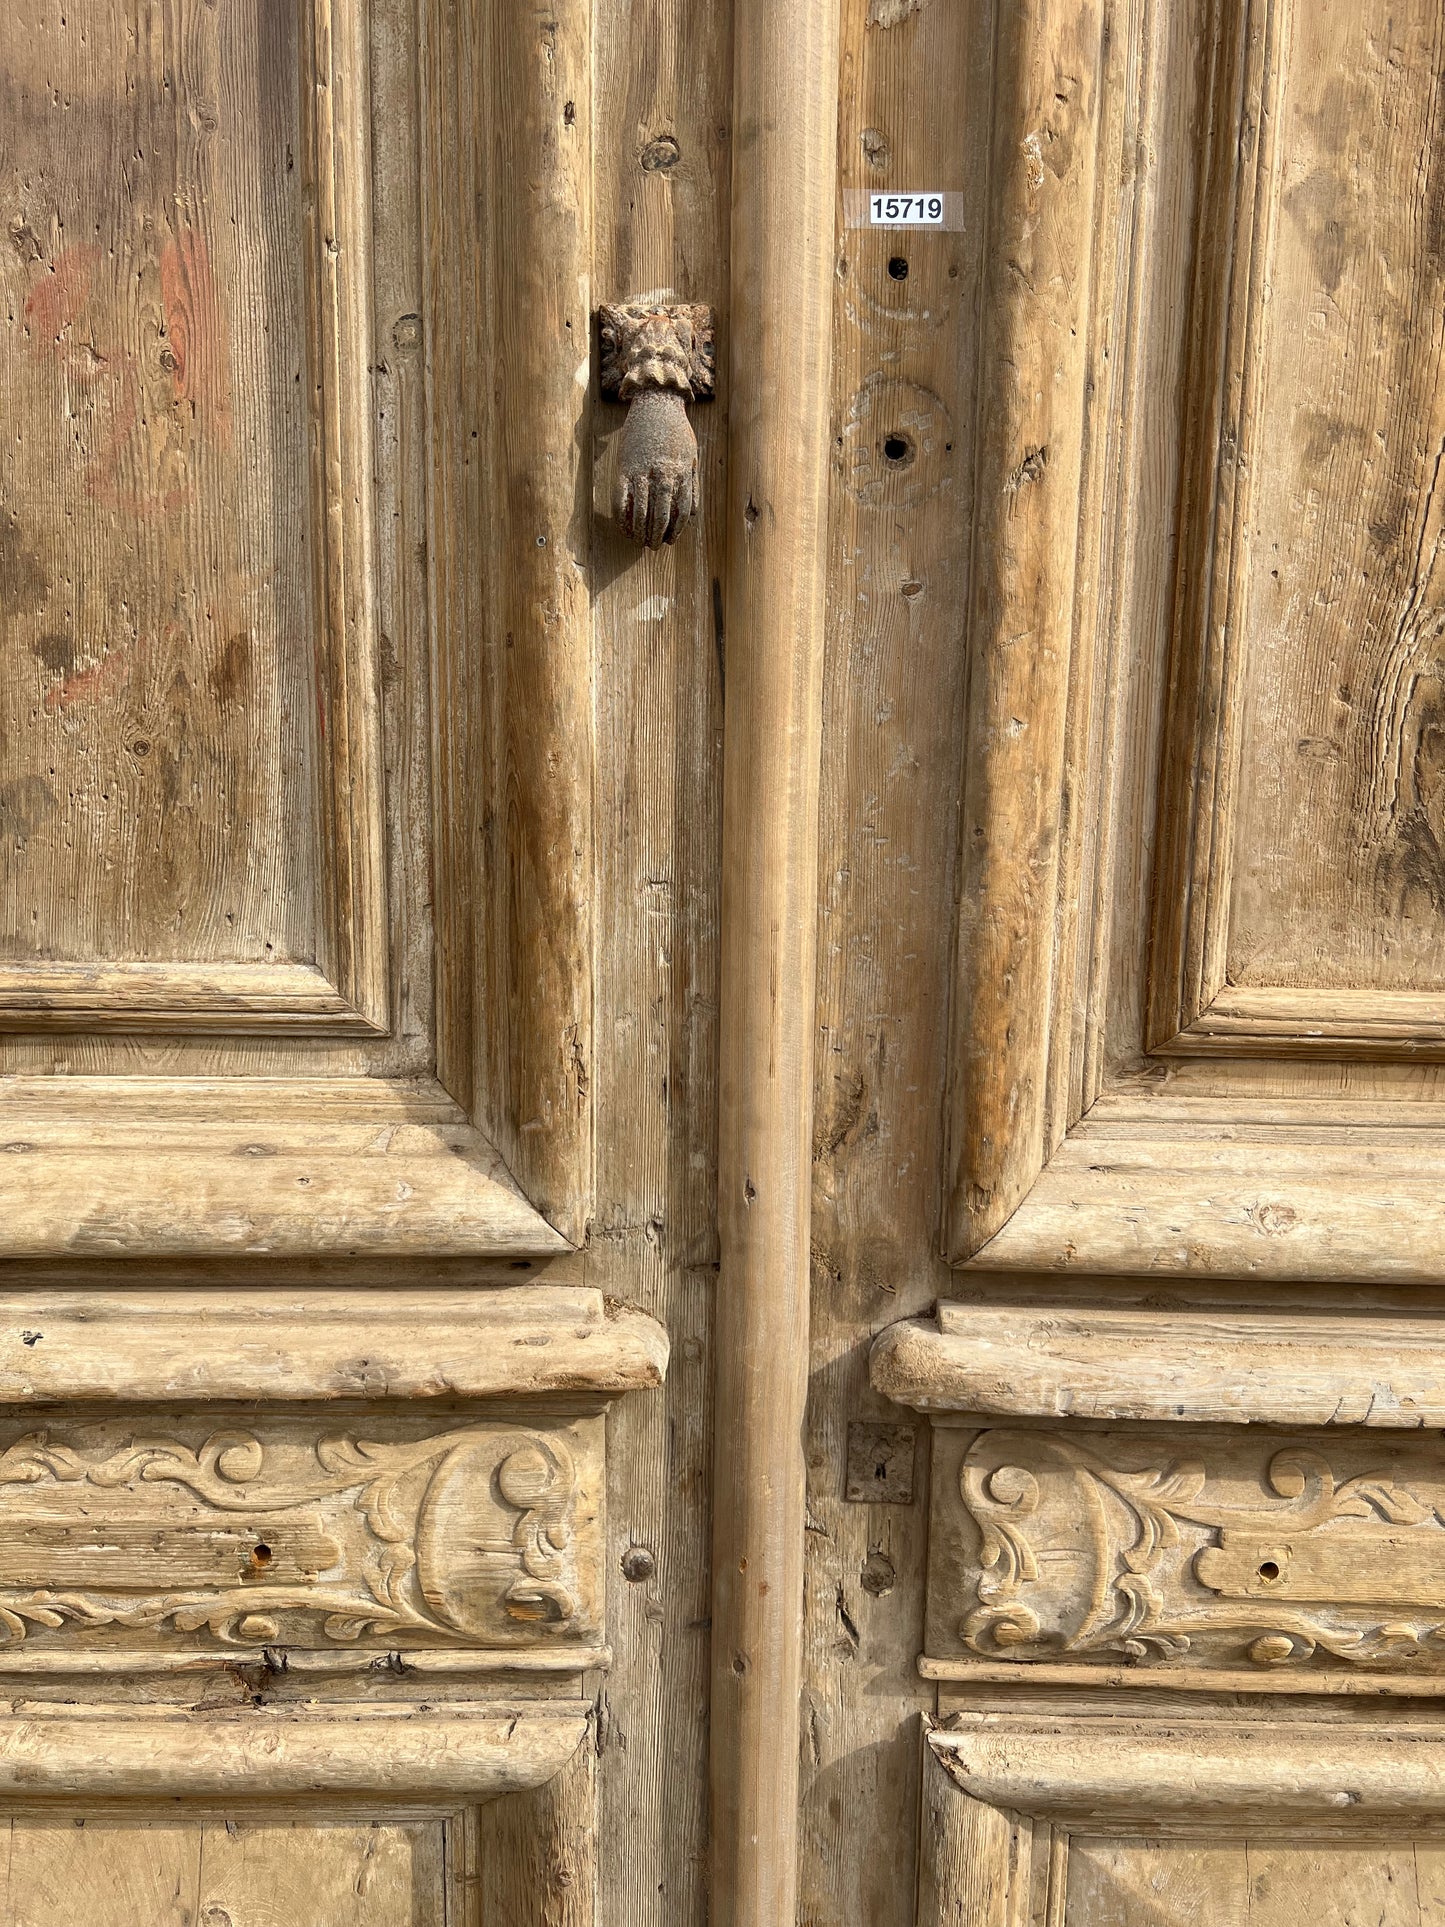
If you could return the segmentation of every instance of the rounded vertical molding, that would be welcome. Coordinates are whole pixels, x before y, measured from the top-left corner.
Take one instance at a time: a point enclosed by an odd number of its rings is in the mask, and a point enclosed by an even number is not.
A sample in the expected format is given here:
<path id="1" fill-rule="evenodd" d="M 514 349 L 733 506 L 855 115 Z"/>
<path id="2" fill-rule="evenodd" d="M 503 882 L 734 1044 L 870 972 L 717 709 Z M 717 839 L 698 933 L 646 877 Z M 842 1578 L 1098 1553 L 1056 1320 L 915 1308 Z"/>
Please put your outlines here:
<path id="1" fill-rule="evenodd" d="M 719 1196 L 712 1712 L 712 1919 L 715 1927 L 791 1927 L 797 1912 L 798 1713 L 801 1689 L 805 1472 L 802 1438 L 808 1371 L 810 1202 L 822 663 L 824 647 L 839 24 L 834 0 L 736 0 L 724 781 Z"/>

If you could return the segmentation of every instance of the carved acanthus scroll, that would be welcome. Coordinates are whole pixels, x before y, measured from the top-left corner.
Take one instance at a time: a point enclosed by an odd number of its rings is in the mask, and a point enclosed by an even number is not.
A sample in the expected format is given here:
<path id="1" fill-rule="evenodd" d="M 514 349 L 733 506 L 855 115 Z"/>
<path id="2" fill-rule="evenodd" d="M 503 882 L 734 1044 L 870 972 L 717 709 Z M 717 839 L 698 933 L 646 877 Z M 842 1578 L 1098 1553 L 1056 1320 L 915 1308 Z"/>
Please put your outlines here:
<path id="1" fill-rule="evenodd" d="M 1315 1445 L 1201 1440 L 1209 1455 L 1179 1457 L 1145 1440 L 1065 1438 L 1049 1432 L 999 1430 L 979 1434 L 940 1489 L 937 1528 L 946 1550 L 935 1558 L 930 1584 L 930 1653 L 945 1657 L 950 1649 L 991 1659 L 1281 1668 L 1328 1663 L 1445 1672 L 1445 1469 L 1418 1446 L 1388 1455 L 1376 1448 L 1361 1470 L 1345 1472 Z"/>
<path id="2" fill-rule="evenodd" d="M 599 1631 L 594 1444 L 587 1421 L 552 1429 L 483 1423 L 437 1434 L 383 1440 L 221 1431 L 194 1445 L 167 1435 L 81 1449 L 38 1432 L 19 1438 L 0 1454 L 0 1642 L 107 1627 L 174 1635 L 208 1632 L 224 1644 L 324 1646 L 335 1642 L 496 1647 L 593 1636 Z"/>
<path id="3" fill-rule="evenodd" d="M 688 401 L 710 399 L 714 392 L 714 335 L 711 309 L 697 304 L 657 304 L 642 302 L 600 308 L 602 394 L 629 405 L 619 445 L 615 506 L 618 523 L 635 540 L 654 549 L 673 542 L 698 505 L 698 456 L 696 438 L 685 407 Z"/>

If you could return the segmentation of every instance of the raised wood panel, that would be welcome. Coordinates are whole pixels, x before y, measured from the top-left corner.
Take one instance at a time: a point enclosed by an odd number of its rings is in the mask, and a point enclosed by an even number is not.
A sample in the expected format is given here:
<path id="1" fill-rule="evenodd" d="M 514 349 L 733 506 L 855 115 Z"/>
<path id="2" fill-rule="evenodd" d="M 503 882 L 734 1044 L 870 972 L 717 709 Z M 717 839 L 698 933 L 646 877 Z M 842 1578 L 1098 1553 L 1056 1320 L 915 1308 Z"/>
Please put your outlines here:
<path id="1" fill-rule="evenodd" d="M 294 1818 L 122 1819 L 81 1812 L 49 1819 L 26 1815 L 7 1822 L 0 1834 L 0 1909 L 9 1927 L 68 1927 L 79 1918 L 111 1927 L 284 1927 L 303 1920 L 324 1920 L 328 1927 L 446 1927 L 445 1823 L 439 1820 L 363 1821 Z M 453 1927 L 466 1925 L 452 1914 Z"/>
<path id="2" fill-rule="evenodd" d="M 1216 208 L 1201 234 L 1196 280 L 1195 396 L 1217 398 L 1187 459 L 1153 995 L 1154 1046 L 1200 1050 L 1438 1051 L 1445 1017 L 1438 772 L 1438 471 L 1445 428 L 1436 112 L 1441 26 L 1434 9 L 1251 2 L 1222 8 L 1205 174 Z"/>
<path id="3" fill-rule="evenodd" d="M 973 611 L 959 964 L 954 1001 L 945 1251 L 952 1260 L 1010 1270 L 1432 1281 L 1442 1277 L 1435 1170 L 1445 1150 L 1445 957 L 1436 895 L 1437 465 L 1445 431 L 1445 270 L 1436 234 L 1440 21 L 1432 7 L 1292 0 L 1138 1 L 1107 27 L 1085 9 L 1031 17 L 1039 74 L 1101 74 L 1098 111 L 1083 112 L 1088 89 L 996 88 L 1000 259 L 1012 265 L 1046 233 L 1072 271 L 986 290 L 984 311 L 1016 322 L 1044 357 L 1051 435 L 1015 423 L 989 457 L 987 485 L 1011 491 L 1006 555 Z M 1059 167 L 1028 168 L 1041 125 Z M 1047 301 L 1068 299 L 1068 329 L 1047 319 Z"/>
<path id="4" fill-rule="evenodd" d="M 1439 1729 L 1321 1729 L 1282 1723 L 1259 1729 L 1224 1718 L 1209 1725 L 1077 1716 L 1050 1721 L 978 1719 L 962 1712 L 925 1739 L 920 1927 L 1019 1927 L 1023 1921 L 1048 1921 L 1052 1927 L 1166 1927 L 1202 1919 L 1220 1927 L 1433 1927 L 1445 1919 L 1442 1789 L 1432 1757 Z"/>
<path id="5" fill-rule="evenodd" d="M 369 100 L 366 9 L 257 0 L 225 8 L 181 0 L 161 9 L 91 1 L 0 29 L 5 121 L 0 193 L 11 242 L 2 267 L 9 339 L 0 385 L 8 433 L 0 460 L 6 610 L 3 673 L 8 720 L 0 760 L 5 835 L 0 1016 L 4 1028 L 381 1029 L 389 1021 L 374 599 L 370 368 Z"/>
<path id="6" fill-rule="evenodd" d="M 0 454 L 0 710 L 0 1067 L 17 1211 L 0 1214 L 0 1251 L 25 1262 L 207 1258 L 371 1261 L 551 1254 L 585 1236 L 592 1188 L 592 687 L 587 502 L 577 487 L 577 433 L 588 405 L 587 8 L 555 22 L 488 2 L 224 0 L 92 0 L 0 41 L 0 202 L 14 245 L 0 252 L 7 440 Z M 232 1129 L 278 1155 L 263 1170 L 219 1147 Z M 348 1128 L 382 1116 L 411 1130 L 373 1137 L 384 1171 Z M 107 460 L 130 477 L 120 495 L 94 481 Z"/>

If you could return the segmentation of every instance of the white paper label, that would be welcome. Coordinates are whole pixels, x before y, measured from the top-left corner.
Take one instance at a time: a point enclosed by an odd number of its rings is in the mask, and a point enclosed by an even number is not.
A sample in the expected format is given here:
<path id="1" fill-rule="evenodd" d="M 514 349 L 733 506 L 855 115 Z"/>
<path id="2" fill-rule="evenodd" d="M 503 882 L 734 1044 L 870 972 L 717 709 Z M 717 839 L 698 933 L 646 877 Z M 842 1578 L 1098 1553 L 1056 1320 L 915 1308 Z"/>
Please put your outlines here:
<path id="1" fill-rule="evenodd" d="M 868 225 L 876 227 L 943 227 L 945 223 L 946 199 L 943 192 L 925 192 L 916 193 L 870 193 L 868 200 Z"/>

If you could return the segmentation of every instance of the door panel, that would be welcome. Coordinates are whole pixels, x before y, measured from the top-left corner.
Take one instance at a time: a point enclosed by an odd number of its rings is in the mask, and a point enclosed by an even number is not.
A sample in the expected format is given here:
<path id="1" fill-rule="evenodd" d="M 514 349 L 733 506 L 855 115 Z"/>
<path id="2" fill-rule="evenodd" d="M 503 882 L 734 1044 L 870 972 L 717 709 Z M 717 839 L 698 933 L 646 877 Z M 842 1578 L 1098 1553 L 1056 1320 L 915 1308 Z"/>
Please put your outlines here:
<path id="1" fill-rule="evenodd" d="M 1003 281 L 988 298 L 1004 343 L 1037 343 L 1047 377 L 999 449 L 987 446 L 1010 512 L 976 590 L 960 975 L 955 1005 L 949 1255 L 1011 1269 L 1182 1272 L 1196 1267 L 1262 1277 L 1432 1277 L 1440 1126 L 1435 1078 L 1439 920 L 1431 890 L 1435 328 L 1438 262 L 1420 205 L 1437 168 L 1435 11 L 1239 3 L 1125 11 L 1115 34 L 1088 8 L 1034 9 L 996 75 L 995 120 L 1005 144 L 1040 115 L 1070 163 L 991 205 L 1005 259 L 1013 236 L 1071 236 L 1079 271 Z M 1081 47 L 1092 83 L 1045 98 L 1045 75 Z M 1049 461 L 1009 494 L 1006 475 L 1045 444 Z M 1401 1173 L 1410 1208 L 1394 1212 L 1384 1164 Z M 1082 168 L 1099 182 L 1087 203 L 1074 198 Z M 1031 622 L 1035 648 L 1008 645 Z"/>
<path id="2" fill-rule="evenodd" d="M 275 3 L 246 9 L 179 5 L 163 16 L 97 4 L 52 17 L 33 39 L 13 23 L 0 53 L 10 88 L 11 335 L 3 406 L 16 427 L 1 474 L 12 552 L 7 791 L 24 807 L 7 870 L 5 966 L 0 1003 L 10 1029 L 385 1030 L 389 1023 L 372 519 L 370 252 L 365 32 L 353 12 L 336 33 Z"/>
<path id="3" fill-rule="evenodd" d="M 348 1823 L 330 1820 L 219 1818 L 186 1822 L 118 1820 L 68 1814 L 58 1819 L 17 1818 L 6 1827 L 3 1917 L 15 1927 L 65 1927 L 80 1917 L 99 1927 L 296 1927 L 322 1920 L 337 1927 L 441 1927 L 447 1922 L 442 1821 Z"/>
<path id="4" fill-rule="evenodd" d="M 574 462 L 578 355 L 565 359 L 566 422 L 554 419 L 557 388 L 521 383 L 504 421 L 486 378 L 511 301 L 529 308 L 567 272 L 536 226 L 521 270 L 497 183 L 527 125 L 511 116 L 483 152 L 448 87 L 562 118 L 555 63 L 531 31 L 402 1 L 96 4 L 4 29 L 0 198 L 13 245 L 4 253 L 3 516 L 6 859 L 0 939 L 0 1132 L 28 1158 L 0 1232 L 0 1255 L 37 1264 L 102 1250 L 139 1268 L 170 1258 L 504 1258 L 553 1255 L 581 1233 L 589 1203 L 591 701 L 584 585 L 568 554 L 573 495 L 540 504 L 508 479 L 560 434 Z M 480 562 L 487 543 L 510 544 L 513 514 L 526 520 L 526 578 Z M 509 253 L 506 301 L 479 301 L 472 283 L 492 251 Z M 585 338 L 585 292 L 574 278 L 561 330 Z M 500 622 L 493 598 L 504 582 L 520 593 Z M 459 575 L 486 589 L 468 605 L 453 592 Z M 463 196 L 468 240 L 451 235 Z"/>

